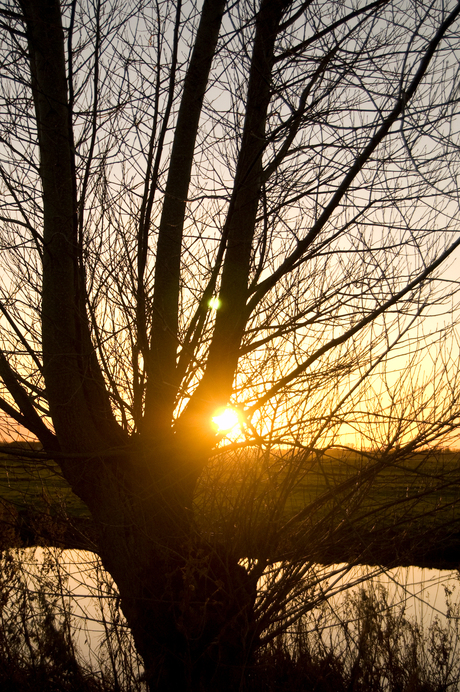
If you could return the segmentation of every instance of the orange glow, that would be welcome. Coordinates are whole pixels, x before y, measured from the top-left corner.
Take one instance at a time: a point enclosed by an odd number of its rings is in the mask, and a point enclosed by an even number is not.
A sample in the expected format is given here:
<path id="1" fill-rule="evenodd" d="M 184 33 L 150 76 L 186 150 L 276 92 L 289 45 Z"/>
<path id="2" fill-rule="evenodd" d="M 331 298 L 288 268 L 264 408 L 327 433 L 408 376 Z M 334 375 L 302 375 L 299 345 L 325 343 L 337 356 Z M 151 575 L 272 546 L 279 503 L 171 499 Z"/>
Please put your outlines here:
<path id="1" fill-rule="evenodd" d="M 231 407 L 228 407 L 219 409 L 212 418 L 212 422 L 217 426 L 217 433 L 226 433 L 232 431 L 239 431 L 240 420 L 240 416 L 237 411 L 237 410 Z"/>

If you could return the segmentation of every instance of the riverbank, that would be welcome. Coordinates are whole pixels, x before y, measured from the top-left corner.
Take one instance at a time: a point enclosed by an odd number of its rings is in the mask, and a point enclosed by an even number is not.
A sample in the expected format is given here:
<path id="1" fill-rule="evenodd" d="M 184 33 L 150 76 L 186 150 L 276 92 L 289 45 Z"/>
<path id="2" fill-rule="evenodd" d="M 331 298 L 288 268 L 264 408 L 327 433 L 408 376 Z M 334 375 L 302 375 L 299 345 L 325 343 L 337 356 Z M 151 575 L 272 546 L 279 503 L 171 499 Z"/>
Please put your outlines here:
<path id="1" fill-rule="evenodd" d="M 286 544 L 278 548 L 275 558 L 301 557 L 306 560 L 323 564 L 339 563 L 381 565 L 388 567 L 413 565 L 441 569 L 458 569 L 460 565 L 460 453 L 443 450 L 413 456 L 403 464 L 395 464 L 386 468 L 375 478 L 354 512 L 349 512 L 347 481 L 363 467 L 365 456 L 356 452 L 327 452 L 317 464 L 306 458 L 303 471 L 285 503 L 283 522 L 312 508 L 311 515 L 322 529 L 322 540 L 311 540 L 312 533 L 294 532 Z M 42 546 L 95 550 L 95 530 L 87 508 L 68 486 L 55 463 L 47 459 L 28 459 L 26 449 L 19 447 L 13 453 L 0 455 L 0 548 Z M 220 480 L 212 479 L 204 494 L 211 492 L 220 514 L 218 519 L 214 508 L 209 511 L 197 501 L 197 516 L 203 510 L 202 534 L 229 546 L 234 524 L 241 538 L 250 513 L 244 503 L 238 518 L 238 496 L 250 482 L 256 484 L 262 500 L 265 492 L 273 499 L 273 489 L 269 484 L 266 473 L 249 453 L 237 460 L 238 470 L 233 478 L 234 464 L 231 456 L 219 461 Z M 261 512 L 251 524 L 251 536 L 240 539 L 237 550 L 241 557 L 258 554 L 261 542 L 267 534 L 268 514 Z M 279 468 L 270 471 L 278 484 L 292 471 L 286 458 L 280 455 Z M 225 520 L 229 499 L 234 506 Z M 323 503 L 320 498 L 330 496 Z M 230 533 L 224 523 L 230 524 Z"/>

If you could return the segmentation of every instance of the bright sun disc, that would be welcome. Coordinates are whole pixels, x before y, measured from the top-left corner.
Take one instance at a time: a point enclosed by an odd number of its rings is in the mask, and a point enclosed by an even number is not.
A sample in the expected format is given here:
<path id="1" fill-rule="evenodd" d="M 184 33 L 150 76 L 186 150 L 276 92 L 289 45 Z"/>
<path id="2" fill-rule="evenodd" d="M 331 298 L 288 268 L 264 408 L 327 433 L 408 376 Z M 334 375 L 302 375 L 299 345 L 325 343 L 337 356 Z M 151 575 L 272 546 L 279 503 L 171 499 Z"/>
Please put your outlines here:
<path id="1" fill-rule="evenodd" d="M 236 410 L 232 408 L 225 408 L 218 411 L 215 416 L 212 417 L 212 421 L 217 427 L 217 432 L 222 433 L 228 432 L 234 428 L 239 425 L 240 421 L 239 416 Z"/>

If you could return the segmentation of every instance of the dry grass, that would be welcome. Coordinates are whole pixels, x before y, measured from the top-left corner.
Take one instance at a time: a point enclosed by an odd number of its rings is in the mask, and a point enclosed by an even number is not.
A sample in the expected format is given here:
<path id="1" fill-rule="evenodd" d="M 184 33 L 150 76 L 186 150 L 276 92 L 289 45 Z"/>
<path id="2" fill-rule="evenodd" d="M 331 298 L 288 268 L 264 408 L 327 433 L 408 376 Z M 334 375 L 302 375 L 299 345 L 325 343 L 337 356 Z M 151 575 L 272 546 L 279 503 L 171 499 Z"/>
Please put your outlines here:
<path id="1" fill-rule="evenodd" d="M 384 587 L 365 584 L 362 589 L 344 595 L 339 617 L 324 601 L 324 607 L 314 611 L 258 651 L 256 663 L 243 672 L 240 692 L 456 692 L 460 687 L 460 607 L 453 602 L 450 592 L 446 591 L 449 618 L 443 622 L 436 618 L 425 631 L 407 613 L 405 603 L 393 607 Z M 0 564 L 0 689 L 4 692 L 146 692 L 139 673 L 141 667 L 123 620 L 114 586 L 96 566 L 96 584 L 103 607 L 98 610 L 99 627 L 104 636 L 91 651 L 91 660 L 83 656 L 81 642 L 86 642 L 94 623 L 80 619 L 77 628 L 67 584 L 68 575 L 59 565 L 52 550 L 34 564 L 30 555 L 26 563 L 23 550 L 3 552 Z"/>

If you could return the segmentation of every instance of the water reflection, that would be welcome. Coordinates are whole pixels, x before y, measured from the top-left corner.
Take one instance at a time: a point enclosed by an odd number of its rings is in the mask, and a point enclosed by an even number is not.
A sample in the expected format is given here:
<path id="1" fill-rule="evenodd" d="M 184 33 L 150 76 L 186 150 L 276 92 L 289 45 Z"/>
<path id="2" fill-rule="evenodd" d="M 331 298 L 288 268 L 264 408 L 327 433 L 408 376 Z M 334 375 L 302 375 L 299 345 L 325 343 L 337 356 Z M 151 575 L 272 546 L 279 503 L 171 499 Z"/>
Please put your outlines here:
<path id="1" fill-rule="evenodd" d="M 15 670 L 32 671 L 37 661 L 42 661 L 58 680 L 61 674 L 90 675 L 106 684 L 108 689 L 129 689 L 133 692 L 145 692 L 147 686 L 141 681 L 142 664 L 135 650 L 131 636 L 122 615 L 113 582 L 104 571 L 95 555 L 87 551 L 29 548 L 6 551 L 0 555 L 0 658 L 15 659 Z"/>
<path id="2" fill-rule="evenodd" d="M 445 623 L 449 618 L 457 618 L 454 605 L 460 605 L 460 590 L 459 572 L 415 567 L 401 567 L 385 570 L 376 575 L 374 569 L 367 566 L 355 566 L 335 585 L 356 584 L 345 592 L 351 596 L 364 587 L 368 590 L 375 591 L 383 588 L 388 594 L 387 603 L 388 607 L 399 607 L 404 606 L 406 617 L 411 617 L 422 627 L 429 627 L 436 617 Z M 336 612 L 340 611 L 340 603 L 343 598 L 343 594 L 337 594 L 328 601 L 330 609 Z"/>
<path id="3" fill-rule="evenodd" d="M 17 617 L 24 618 L 24 601 L 20 596 L 21 590 L 27 589 L 30 602 L 27 606 L 29 619 L 43 596 L 51 600 L 56 616 L 68 621 L 79 656 L 94 672 L 120 665 L 114 662 L 114 652 L 122 647 L 124 660 L 130 659 L 131 673 L 137 689 L 143 689 L 138 677 L 142 669 L 127 628 L 121 615 L 114 585 L 94 555 L 88 551 L 45 549 L 37 548 L 12 551 L 8 562 L 2 557 L 2 601 L 9 604 L 0 611 L 3 621 Z M 310 592 L 316 600 L 316 605 L 305 615 L 302 626 L 305 632 L 319 632 L 328 646 L 340 647 L 340 637 L 358 632 L 363 611 L 362 596 L 365 587 L 367 601 L 382 614 L 395 611 L 414 622 L 418 627 L 427 631 L 437 623 L 443 627 L 460 620 L 460 591 L 459 573 L 414 567 L 393 569 L 384 571 L 369 567 L 357 566 L 350 569 L 345 565 L 334 565 L 327 567 L 316 565 L 305 571 L 305 584 L 315 584 Z M 281 578 L 279 570 L 275 564 L 259 582 L 260 604 L 269 605 L 274 583 Z M 127 675 L 118 670 L 116 675 Z"/>

